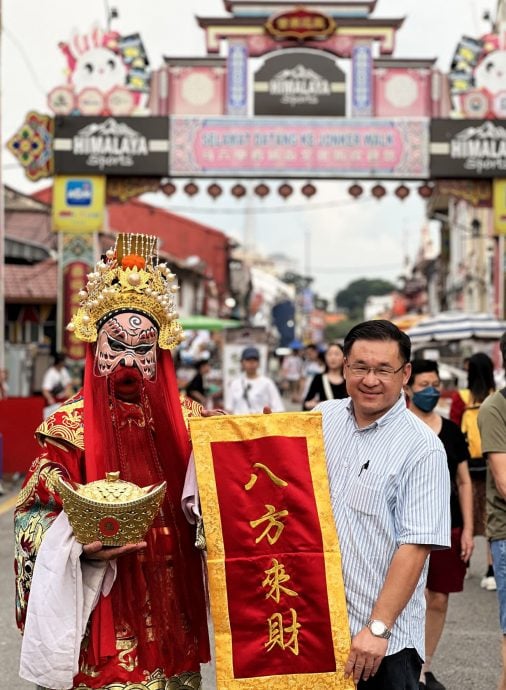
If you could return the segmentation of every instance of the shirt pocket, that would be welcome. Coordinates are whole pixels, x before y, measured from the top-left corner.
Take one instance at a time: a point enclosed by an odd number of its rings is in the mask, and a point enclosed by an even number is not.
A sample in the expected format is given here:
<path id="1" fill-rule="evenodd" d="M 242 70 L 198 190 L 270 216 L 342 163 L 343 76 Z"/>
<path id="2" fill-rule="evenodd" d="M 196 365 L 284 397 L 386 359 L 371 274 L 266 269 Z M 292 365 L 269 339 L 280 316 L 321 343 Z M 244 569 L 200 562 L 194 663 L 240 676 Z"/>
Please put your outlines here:
<path id="1" fill-rule="evenodd" d="M 373 476 L 369 475 L 365 481 L 361 476 L 355 480 L 351 486 L 347 501 L 348 505 L 351 509 L 367 515 L 378 515 L 383 512 L 384 500 L 384 493 L 381 487 L 382 479 L 378 476 L 376 480 Z"/>

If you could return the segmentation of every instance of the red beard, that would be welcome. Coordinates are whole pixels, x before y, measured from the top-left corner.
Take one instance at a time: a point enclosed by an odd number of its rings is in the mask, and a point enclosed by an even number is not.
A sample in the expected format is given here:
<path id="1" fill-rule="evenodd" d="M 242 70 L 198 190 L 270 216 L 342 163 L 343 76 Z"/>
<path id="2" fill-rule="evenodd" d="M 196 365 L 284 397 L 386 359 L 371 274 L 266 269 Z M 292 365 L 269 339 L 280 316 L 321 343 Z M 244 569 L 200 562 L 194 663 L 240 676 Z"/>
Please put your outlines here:
<path id="1" fill-rule="evenodd" d="M 112 385 L 112 390 L 117 398 L 126 402 L 134 403 L 140 401 L 140 397 L 143 378 L 141 372 L 135 367 L 126 367 L 119 365 L 112 373 L 109 378 Z"/>

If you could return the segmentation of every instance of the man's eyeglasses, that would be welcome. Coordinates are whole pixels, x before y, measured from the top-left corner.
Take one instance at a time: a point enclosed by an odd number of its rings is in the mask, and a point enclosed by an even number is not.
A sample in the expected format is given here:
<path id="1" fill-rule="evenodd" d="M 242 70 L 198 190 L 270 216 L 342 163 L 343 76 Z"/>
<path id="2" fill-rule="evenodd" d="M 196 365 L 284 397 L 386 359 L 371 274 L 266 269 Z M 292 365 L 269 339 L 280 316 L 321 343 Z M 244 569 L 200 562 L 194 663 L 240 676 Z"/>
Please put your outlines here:
<path id="1" fill-rule="evenodd" d="M 370 367 L 360 364 L 346 364 L 352 376 L 359 378 L 365 378 L 371 370 L 375 377 L 383 381 L 390 380 L 399 372 L 404 368 L 405 364 L 404 362 L 399 368 L 395 369 L 388 367 Z"/>

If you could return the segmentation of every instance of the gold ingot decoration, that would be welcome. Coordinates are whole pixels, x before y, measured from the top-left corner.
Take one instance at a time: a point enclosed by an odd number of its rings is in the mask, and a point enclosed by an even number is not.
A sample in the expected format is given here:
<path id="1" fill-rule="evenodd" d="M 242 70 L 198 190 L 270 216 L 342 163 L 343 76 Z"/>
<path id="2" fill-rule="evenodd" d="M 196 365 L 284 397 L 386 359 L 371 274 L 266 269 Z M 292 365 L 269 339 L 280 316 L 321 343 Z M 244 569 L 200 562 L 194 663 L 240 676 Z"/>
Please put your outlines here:
<path id="1" fill-rule="evenodd" d="M 137 543 L 143 539 L 158 511 L 166 491 L 166 482 L 141 488 L 135 484 L 121 480 L 119 472 L 109 472 L 104 480 L 95 481 L 85 485 L 68 481 L 60 477 L 57 489 L 62 499 L 63 506 L 78 542 L 86 544 L 99 540 L 106 546 L 120 546 L 130 543 Z"/>
<path id="2" fill-rule="evenodd" d="M 116 314 L 130 311 L 143 314 L 152 320 L 158 328 L 158 346 L 163 349 L 172 349 L 184 339 L 182 326 L 179 322 L 175 294 L 179 288 L 175 283 L 176 277 L 164 262 L 159 262 L 157 237 L 139 234 L 119 234 L 114 247 L 107 251 L 105 257 L 98 262 L 94 271 L 87 275 L 88 282 L 79 293 L 80 301 L 78 309 L 67 326 L 67 330 L 79 340 L 86 342 L 95 342 L 101 325 L 110 317 Z"/>

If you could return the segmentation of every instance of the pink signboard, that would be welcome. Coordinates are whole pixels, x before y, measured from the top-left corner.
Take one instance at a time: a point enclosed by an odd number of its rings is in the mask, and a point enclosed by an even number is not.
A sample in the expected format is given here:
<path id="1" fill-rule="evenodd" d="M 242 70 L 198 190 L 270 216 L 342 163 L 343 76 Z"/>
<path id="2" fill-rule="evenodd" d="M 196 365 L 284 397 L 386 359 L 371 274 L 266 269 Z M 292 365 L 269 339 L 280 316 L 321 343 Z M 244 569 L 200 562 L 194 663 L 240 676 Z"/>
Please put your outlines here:
<path id="1" fill-rule="evenodd" d="M 281 177 L 341 177 L 422 179 L 428 177 L 429 122 L 427 118 L 366 119 L 354 120 L 331 118 L 306 119 L 301 118 L 198 118 L 170 117 L 170 176 L 230 176 L 256 177 L 260 176 Z"/>

